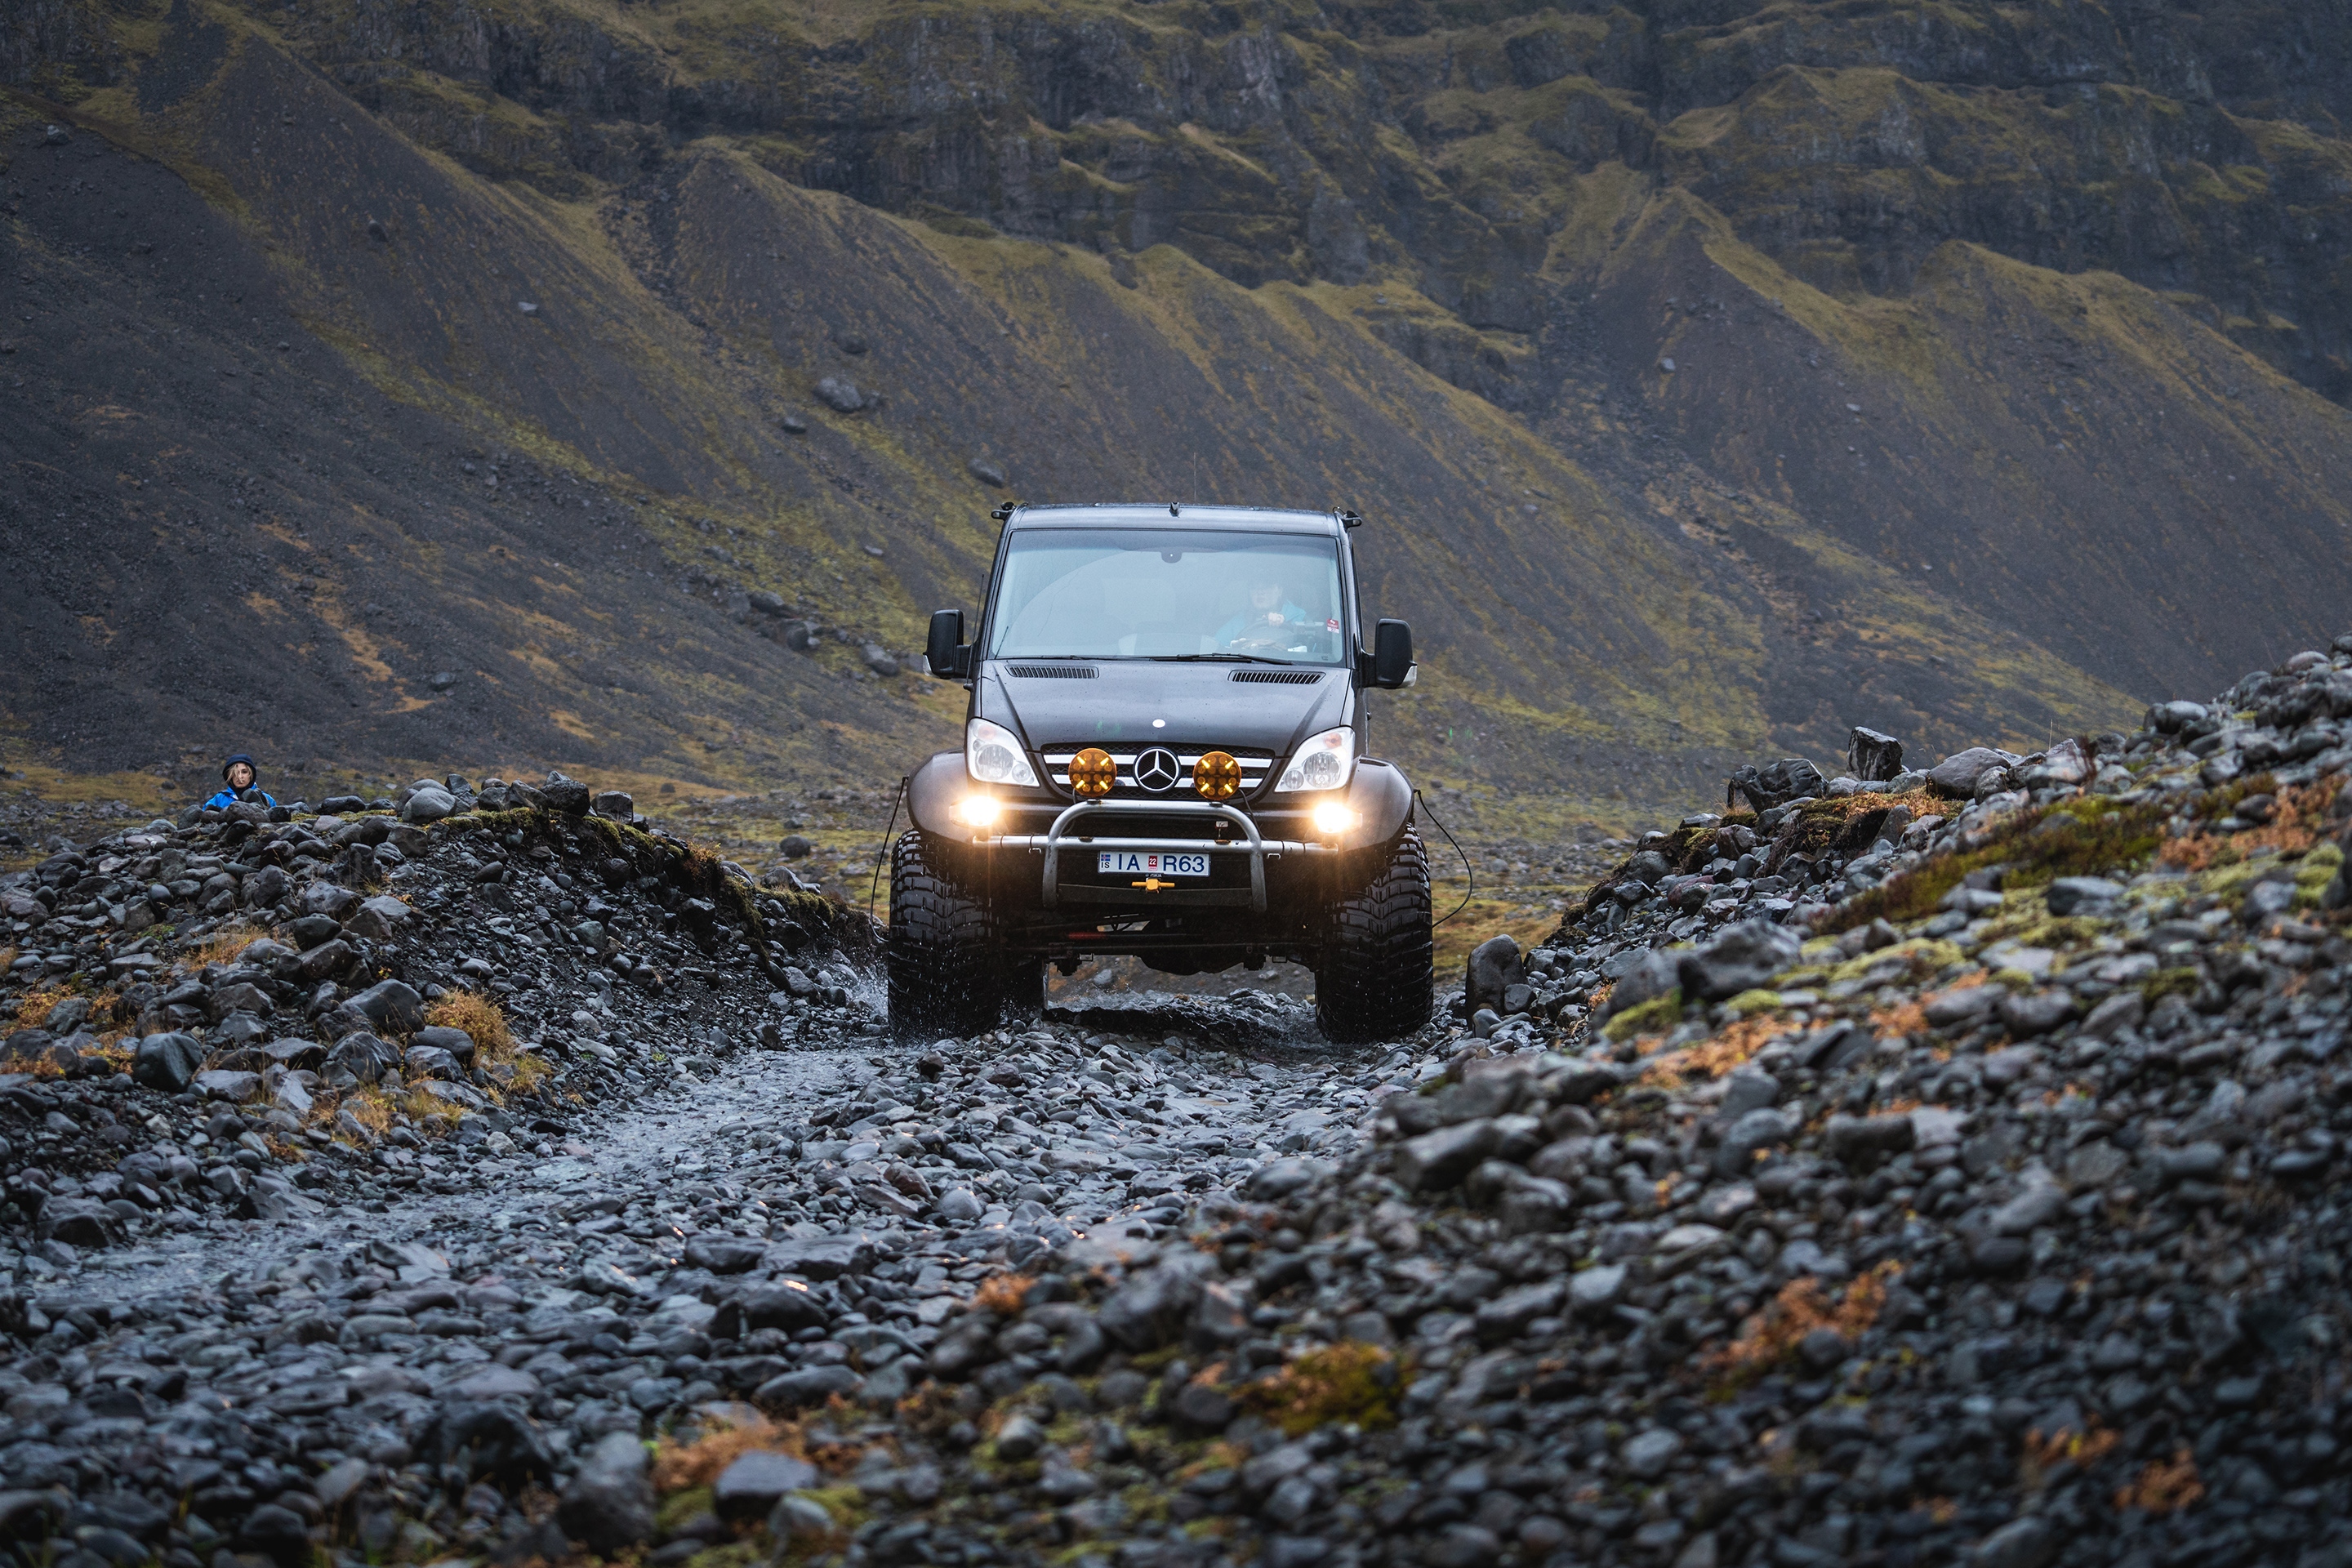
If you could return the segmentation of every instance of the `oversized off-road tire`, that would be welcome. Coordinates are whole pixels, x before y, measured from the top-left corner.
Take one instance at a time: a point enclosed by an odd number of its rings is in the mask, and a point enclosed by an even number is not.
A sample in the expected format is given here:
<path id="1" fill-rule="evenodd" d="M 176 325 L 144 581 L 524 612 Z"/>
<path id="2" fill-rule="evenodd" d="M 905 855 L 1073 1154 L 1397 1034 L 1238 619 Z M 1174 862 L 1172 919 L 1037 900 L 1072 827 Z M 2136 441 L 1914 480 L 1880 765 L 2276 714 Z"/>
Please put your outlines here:
<path id="1" fill-rule="evenodd" d="M 891 868 L 892 891 L 885 953 L 892 1033 L 905 1042 L 945 1037 L 969 1037 L 996 1026 L 1003 1009 L 1007 967 L 997 922 L 985 899 L 961 883 L 941 861 L 940 847 L 918 829 L 902 834 L 894 847 Z"/>
<path id="2" fill-rule="evenodd" d="M 1407 1037 L 1427 1024 L 1432 1012 L 1433 950 L 1429 873 L 1425 848 L 1410 828 L 1394 844 L 1386 861 L 1353 896 L 1336 900 L 1328 911 L 1321 961 L 1317 969 L 1317 1017 L 1324 1036 L 1333 1043 L 1370 1043 Z"/>

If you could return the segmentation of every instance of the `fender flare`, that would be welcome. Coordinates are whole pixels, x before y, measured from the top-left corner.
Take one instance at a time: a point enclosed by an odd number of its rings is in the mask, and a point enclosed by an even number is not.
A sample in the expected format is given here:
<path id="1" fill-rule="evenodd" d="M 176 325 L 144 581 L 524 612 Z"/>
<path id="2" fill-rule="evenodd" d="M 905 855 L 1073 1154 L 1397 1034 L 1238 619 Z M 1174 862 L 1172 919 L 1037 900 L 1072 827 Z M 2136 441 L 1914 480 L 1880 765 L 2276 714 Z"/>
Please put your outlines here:
<path id="1" fill-rule="evenodd" d="M 908 816 L 916 827 L 935 837 L 961 837 L 950 813 L 956 802 L 970 789 L 961 750 L 937 753 L 919 765 L 910 778 L 908 805 Z"/>
<path id="2" fill-rule="evenodd" d="M 1347 795 L 1348 806 L 1360 814 L 1360 824 L 1347 835 L 1341 847 L 1349 848 L 1384 844 L 1395 838 L 1403 829 L 1412 814 L 1412 790 L 1403 773 L 1392 763 L 1381 759 L 1366 758 L 1359 760 Z"/>

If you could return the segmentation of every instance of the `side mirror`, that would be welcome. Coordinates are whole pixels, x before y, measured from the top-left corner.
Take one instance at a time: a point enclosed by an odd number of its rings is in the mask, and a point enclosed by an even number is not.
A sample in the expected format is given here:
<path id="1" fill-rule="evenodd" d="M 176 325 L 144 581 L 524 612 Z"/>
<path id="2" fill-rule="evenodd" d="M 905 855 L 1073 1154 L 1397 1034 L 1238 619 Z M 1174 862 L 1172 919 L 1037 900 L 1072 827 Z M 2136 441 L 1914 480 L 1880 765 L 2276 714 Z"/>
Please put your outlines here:
<path id="1" fill-rule="evenodd" d="M 936 611 L 930 618 L 926 657 L 931 675 L 943 679 L 962 679 L 970 674 L 971 650 L 963 646 L 963 615 L 960 609 Z"/>
<path id="2" fill-rule="evenodd" d="M 1398 689 L 1406 685 L 1415 671 L 1412 633 L 1406 622 L 1385 618 L 1377 624 L 1370 666 L 1369 684 L 1384 689 Z"/>

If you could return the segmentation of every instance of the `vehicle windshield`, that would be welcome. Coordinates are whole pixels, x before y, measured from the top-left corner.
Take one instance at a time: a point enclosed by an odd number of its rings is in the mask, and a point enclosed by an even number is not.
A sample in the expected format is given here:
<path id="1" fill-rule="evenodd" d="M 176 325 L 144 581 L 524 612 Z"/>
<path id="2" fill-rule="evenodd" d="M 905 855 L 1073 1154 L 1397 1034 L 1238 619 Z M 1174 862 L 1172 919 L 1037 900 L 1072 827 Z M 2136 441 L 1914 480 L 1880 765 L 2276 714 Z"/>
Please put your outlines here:
<path id="1" fill-rule="evenodd" d="M 988 653 L 991 658 L 1178 658 L 1317 663 L 1339 663 L 1344 656 L 1339 563 L 1336 540 L 1304 534 L 1037 528 L 1017 531 L 1009 544 L 991 621 Z"/>

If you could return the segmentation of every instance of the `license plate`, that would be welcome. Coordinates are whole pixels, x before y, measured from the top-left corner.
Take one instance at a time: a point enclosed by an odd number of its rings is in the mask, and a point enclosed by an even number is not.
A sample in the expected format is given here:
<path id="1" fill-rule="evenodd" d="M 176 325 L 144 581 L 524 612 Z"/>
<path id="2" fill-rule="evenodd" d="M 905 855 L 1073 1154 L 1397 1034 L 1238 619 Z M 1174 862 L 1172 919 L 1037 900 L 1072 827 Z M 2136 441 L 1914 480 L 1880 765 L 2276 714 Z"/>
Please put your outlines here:
<path id="1" fill-rule="evenodd" d="M 1204 877 L 1209 874 L 1209 855 L 1197 853 L 1171 853 L 1132 851 L 1098 851 L 1098 872 L 1107 875 Z"/>

